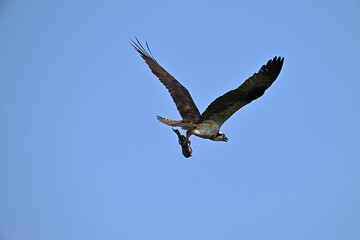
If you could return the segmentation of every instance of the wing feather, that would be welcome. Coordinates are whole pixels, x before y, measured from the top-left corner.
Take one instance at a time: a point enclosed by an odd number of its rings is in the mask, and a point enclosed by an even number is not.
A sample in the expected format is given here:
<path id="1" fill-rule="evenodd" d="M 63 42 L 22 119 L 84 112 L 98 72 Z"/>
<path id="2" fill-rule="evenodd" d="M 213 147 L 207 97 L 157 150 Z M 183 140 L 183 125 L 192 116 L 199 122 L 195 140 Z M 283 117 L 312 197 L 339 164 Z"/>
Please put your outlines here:
<path id="1" fill-rule="evenodd" d="M 145 61 L 151 70 L 154 75 L 156 75 L 163 84 L 168 90 L 175 103 L 178 110 L 184 122 L 197 122 L 200 118 L 200 113 L 190 94 L 186 88 L 180 83 L 170 74 L 163 68 L 160 65 L 153 56 L 147 43 L 146 44 L 148 51 L 144 48 L 136 37 L 136 42 L 132 40 L 131 44 L 135 49 L 141 56 Z"/>
<path id="2" fill-rule="evenodd" d="M 267 64 L 262 66 L 258 73 L 256 73 L 251 77 L 244 82 L 241 86 L 236 89 L 230 91 L 214 100 L 207 108 L 203 113 L 199 121 L 200 122 L 207 120 L 213 120 L 219 124 L 220 126 L 230 117 L 238 110 L 247 104 L 263 95 L 266 89 L 268 89 L 277 78 L 283 66 L 284 58 L 278 57 L 274 57 L 273 59 L 268 61 Z"/>

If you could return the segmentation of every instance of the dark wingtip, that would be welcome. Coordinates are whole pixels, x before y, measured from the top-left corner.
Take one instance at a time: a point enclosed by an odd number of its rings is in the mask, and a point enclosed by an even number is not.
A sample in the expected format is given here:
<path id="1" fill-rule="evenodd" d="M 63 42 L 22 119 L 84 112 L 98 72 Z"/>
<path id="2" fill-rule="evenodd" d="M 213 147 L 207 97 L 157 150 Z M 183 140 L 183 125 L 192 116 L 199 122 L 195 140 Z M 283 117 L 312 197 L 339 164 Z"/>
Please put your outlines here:
<path id="1" fill-rule="evenodd" d="M 155 60 L 154 56 L 153 56 L 151 51 L 147 42 L 146 43 L 146 48 L 144 47 L 138 39 L 137 37 L 134 37 L 136 41 L 135 42 L 132 38 L 130 43 L 141 56 L 141 57 L 146 58 L 151 58 Z M 146 49 L 147 47 L 147 51 Z"/>
<path id="2" fill-rule="evenodd" d="M 282 65 L 284 61 L 284 57 L 279 56 L 275 56 L 272 60 L 271 58 L 266 65 L 274 63 L 275 64 L 280 64 Z"/>
<path id="3" fill-rule="evenodd" d="M 266 72 L 266 73 L 270 78 L 273 81 L 275 81 L 278 76 L 279 75 L 283 65 L 284 61 L 284 57 L 279 56 L 275 56 L 274 58 L 269 60 L 265 66 L 264 64 L 261 68 L 261 71 Z"/>

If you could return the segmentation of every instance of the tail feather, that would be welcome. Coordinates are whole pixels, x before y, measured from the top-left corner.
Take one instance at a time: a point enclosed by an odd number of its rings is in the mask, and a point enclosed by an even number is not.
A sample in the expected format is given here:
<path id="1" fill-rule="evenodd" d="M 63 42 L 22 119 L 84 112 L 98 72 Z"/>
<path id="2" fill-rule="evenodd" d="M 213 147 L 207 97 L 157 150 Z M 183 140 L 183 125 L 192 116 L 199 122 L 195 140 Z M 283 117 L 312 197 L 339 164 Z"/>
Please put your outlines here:
<path id="1" fill-rule="evenodd" d="M 198 126 L 196 125 L 198 124 L 191 123 L 187 123 L 180 120 L 172 120 L 168 119 L 158 116 L 157 115 L 157 119 L 161 122 L 167 125 L 174 127 L 191 128 Z"/>
<path id="2" fill-rule="evenodd" d="M 157 115 L 157 119 L 161 122 L 167 125 L 172 126 L 181 126 L 179 125 L 183 122 L 180 120 L 172 120 L 168 119 L 158 116 Z"/>

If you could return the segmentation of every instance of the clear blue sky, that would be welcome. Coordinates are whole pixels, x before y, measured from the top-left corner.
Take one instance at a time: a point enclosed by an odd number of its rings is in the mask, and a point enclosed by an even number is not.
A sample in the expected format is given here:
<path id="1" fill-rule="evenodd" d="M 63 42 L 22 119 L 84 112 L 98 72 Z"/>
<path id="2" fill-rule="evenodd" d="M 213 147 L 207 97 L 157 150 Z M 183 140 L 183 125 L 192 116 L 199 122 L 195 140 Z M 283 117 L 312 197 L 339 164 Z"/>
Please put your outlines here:
<path id="1" fill-rule="evenodd" d="M 356 0 L 334 1 L 142 1 L 94 1 L 2 0 L 0 6 L 0 240 L 7 240 L 116 240 L 200 240 L 239 240 L 320 240 L 360 240 L 360 60 L 360 2 Z M 180 117 L 168 93 L 129 44 L 134 36 L 148 42 L 156 58 L 165 68 L 188 88 L 201 112 L 215 98 L 238 86 L 274 56 L 285 56 L 285 63 L 280 76 L 263 97 L 243 108 L 222 126 L 222 130 L 229 137 L 229 142 L 216 142 L 192 137 L 194 157 L 189 159 L 183 157 L 175 135 L 169 127 L 157 121 L 156 114 L 176 120 Z"/>

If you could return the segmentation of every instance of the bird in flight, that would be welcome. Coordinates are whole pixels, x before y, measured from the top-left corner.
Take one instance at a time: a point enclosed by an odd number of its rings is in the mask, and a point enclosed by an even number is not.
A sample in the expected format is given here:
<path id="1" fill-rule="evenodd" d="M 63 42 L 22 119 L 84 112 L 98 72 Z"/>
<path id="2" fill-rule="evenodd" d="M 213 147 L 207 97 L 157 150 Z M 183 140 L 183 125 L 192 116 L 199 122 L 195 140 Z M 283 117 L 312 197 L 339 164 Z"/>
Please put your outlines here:
<path id="1" fill-rule="evenodd" d="M 144 60 L 151 70 L 153 74 L 157 76 L 169 92 L 183 120 L 172 120 L 157 116 L 157 119 L 164 124 L 174 127 L 180 127 L 186 131 L 186 136 L 182 135 L 177 129 L 173 129 L 177 135 L 180 146 L 181 145 L 183 155 L 187 158 L 192 156 L 192 150 L 189 139 L 191 135 L 215 141 L 229 141 L 224 133 L 220 132 L 220 128 L 228 118 L 229 118 L 238 110 L 247 104 L 262 96 L 277 78 L 283 66 L 284 57 L 275 57 L 262 66 L 258 72 L 254 74 L 238 87 L 217 98 L 207 107 L 205 111 L 201 114 L 187 89 L 170 74 L 155 60 L 147 43 L 145 48 L 136 37 L 136 41 L 132 40 L 131 44 Z"/>

